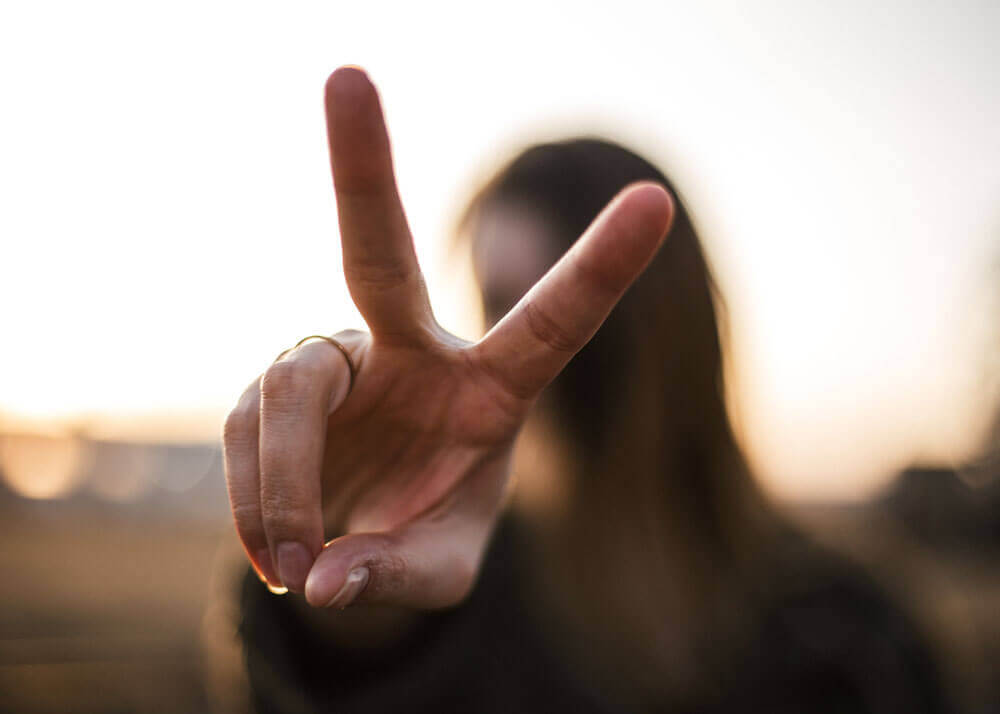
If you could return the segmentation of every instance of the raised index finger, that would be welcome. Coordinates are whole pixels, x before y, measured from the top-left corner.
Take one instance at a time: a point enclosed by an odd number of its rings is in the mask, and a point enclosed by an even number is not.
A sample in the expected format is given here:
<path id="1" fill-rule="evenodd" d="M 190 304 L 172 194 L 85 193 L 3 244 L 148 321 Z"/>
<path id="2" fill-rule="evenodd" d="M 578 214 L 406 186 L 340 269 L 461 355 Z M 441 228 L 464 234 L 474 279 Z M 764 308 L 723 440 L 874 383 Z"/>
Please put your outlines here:
<path id="1" fill-rule="evenodd" d="M 326 83 L 325 102 L 331 163 L 337 200 L 345 276 L 353 298 L 375 335 L 402 336 L 419 335 L 432 319 L 426 291 L 416 258 L 410 233 L 395 182 L 389 140 L 377 92 L 365 73 L 355 67 L 342 67 L 332 74 Z"/>
<path id="2" fill-rule="evenodd" d="M 533 398 L 591 338 L 629 286 L 650 261 L 668 231 L 674 212 L 673 201 L 665 189 L 655 183 L 641 183 L 625 189 L 604 210 L 572 247 L 483 339 L 475 349 L 485 367 L 514 395 L 527 399 Z"/>

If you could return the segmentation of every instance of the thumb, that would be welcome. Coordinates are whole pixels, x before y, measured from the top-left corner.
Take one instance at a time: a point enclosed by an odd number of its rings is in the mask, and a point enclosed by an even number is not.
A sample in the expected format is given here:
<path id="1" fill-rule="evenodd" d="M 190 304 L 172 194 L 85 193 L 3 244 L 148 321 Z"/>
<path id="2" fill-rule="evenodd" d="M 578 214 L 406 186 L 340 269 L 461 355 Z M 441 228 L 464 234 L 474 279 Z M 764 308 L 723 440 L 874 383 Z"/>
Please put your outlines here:
<path id="1" fill-rule="evenodd" d="M 304 591 L 307 602 L 316 607 L 343 608 L 356 603 L 373 603 L 399 605 L 420 609 L 438 609 L 456 605 L 466 597 L 474 585 L 492 522 L 465 518 L 455 514 L 457 522 L 422 520 L 414 521 L 398 529 L 382 533 L 360 533 L 345 535 L 328 543 L 317 558 L 307 578 Z"/>

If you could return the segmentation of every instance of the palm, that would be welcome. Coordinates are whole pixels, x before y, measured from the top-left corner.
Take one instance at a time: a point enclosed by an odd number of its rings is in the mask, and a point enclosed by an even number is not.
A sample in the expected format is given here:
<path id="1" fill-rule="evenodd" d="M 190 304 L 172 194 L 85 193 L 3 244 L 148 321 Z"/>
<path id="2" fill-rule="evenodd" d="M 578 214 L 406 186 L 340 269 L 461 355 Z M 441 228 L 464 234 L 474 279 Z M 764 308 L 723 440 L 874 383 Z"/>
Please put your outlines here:
<path id="1" fill-rule="evenodd" d="M 471 346 L 441 343 L 426 350 L 383 348 L 373 345 L 360 365 L 358 387 L 348 403 L 329 418 L 323 473 L 324 508 L 328 534 L 390 530 L 432 510 L 472 472 L 492 469 L 493 493 L 500 494 L 505 470 L 496 468 L 510 449 L 524 413 L 524 401 L 509 395 L 476 364 Z"/>
<path id="2" fill-rule="evenodd" d="M 364 600 L 433 607 L 456 603 L 470 587 L 500 505 L 513 441 L 535 397 L 593 335 L 630 283 L 647 264 L 667 231 L 673 206 L 663 188 L 647 185 L 624 190 L 602 213 L 578 242 L 480 342 L 466 343 L 440 329 L 432 315 L 394 179 L 388 139 L 377 95 L 364 73 L 346 67 L 330 76 L 326 96 L 330 151 L 341 231 L 345 276 L 352 296 L 372 332 L 354 336 L 349 347 L 358 369 L 354 390 L 347 396 L 347 366 L 341 355 L 322 343 L 298 350 L 276 363 L 246 393 L 226 424 L 227 478 L 238 532 L 253 562 L 269 581 L 305 591 L 312 604 L 324 604 L 363 570 Z M 323 547 L 324 531 L 338 537 Z"/>

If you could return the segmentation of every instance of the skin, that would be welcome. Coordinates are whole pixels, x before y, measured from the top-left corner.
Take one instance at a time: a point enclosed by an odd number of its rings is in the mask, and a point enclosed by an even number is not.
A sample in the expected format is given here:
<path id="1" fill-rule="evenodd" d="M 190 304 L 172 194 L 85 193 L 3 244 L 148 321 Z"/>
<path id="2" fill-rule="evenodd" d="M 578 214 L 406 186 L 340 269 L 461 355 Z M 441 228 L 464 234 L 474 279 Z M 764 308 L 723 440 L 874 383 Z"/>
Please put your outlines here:
<path id="1" fill-rule="evenodd" d="M 225 422 L 224 445 L 227 482 L 237 531 L 255 569 L 272 586 L 303 593 L 311 605 L 338 607 L 360 602 L 430 609 L 457 605 L 474 585 L 487 541 L 501 510 L 515 439 L 540 392 L 597 330 L 622 294 L 648 263 L 667 234 L 674 212 L 672 199 L 662 186 L 647 182 L 628 187 L 611 202 L 577 242 L 479 342 L 465 342 L 443 330 L 434 319 L 393 175 L 389 141 L 376 89 L 362 70 L 343 66 L 327 80 L 325 98 L 330 154 L 342 241 L 344 273 L 351 294 L 371 332 L 341 332 L 336 336 L 347 348 L 358 373 L 349 394 L 350 370 L 343 353 L 323 341 L 310 341 L 286 354 L 249 386 Z"/>

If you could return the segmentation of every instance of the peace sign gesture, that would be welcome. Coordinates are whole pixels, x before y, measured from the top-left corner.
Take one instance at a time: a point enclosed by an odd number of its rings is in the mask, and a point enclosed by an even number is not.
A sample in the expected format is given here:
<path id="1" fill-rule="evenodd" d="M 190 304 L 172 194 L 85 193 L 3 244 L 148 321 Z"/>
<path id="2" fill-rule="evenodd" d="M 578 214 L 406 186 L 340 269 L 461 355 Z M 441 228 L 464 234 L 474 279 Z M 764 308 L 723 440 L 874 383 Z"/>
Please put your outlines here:
<path id="1" fill-rule="evenodd" d="M 444 607 L 460 602 L 475 581 L 486 542 L 500 510 L 515 438 L 537 395 L 593 335 L 630 284 L 646 266 L 666 234 L 674 212 L 671 196 L 658 184 L 636 184 L 617 196 L 566 254 L 482 340 L 470 344 L 444 331 L 434 319 L 395 182 L 388 138 L 377 93 L 365 74 L 356 68 L 340 68 L 327 81 L 325 98 L 331 160 L 342 240 L 344 271 L 350 293 L 372 332 L 339 332 L 345 354 L 323 341 L 310 341 L 286 353 L 246 390 L 226 421 L 224 442 L 227 481 L 237 531 L 256 569 L 271 584 L 303 593 L 312 605 L 341 607 L 356 601 L 390 603 L 422 608 Z M 324 535 L 337 536 L 324 546 Z"/>

